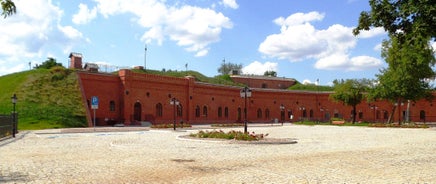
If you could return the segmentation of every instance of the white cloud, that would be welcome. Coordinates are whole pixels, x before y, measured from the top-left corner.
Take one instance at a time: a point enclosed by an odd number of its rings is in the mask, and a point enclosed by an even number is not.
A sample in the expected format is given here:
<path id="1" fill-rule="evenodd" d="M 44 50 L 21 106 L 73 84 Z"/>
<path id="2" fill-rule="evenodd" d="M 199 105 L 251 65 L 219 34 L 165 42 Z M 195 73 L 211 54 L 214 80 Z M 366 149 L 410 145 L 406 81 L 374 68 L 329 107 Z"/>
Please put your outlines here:
<path id="1" fill-rule="evenodd" d="M 360 66 L 361 56 L 349 59 L 349 51 L 355 47 L 358 39 L 352 33 L 352 27 L 347 27 L 339 24 L 335 24 L 325 29 L 317 29 L 310 22 L 317 21 L 323 21 L 324 14 L 316 12 L 308 13 L 296 13 L 291 15 L 286 18 L 280 17 L 274 20 L 274 23 L 280 26 L 280 33 L 267 36 L 265 40 L 260 44 L 258 50 L 267 56 L 281 59 L 285 59 L 294 62 L 306 59 L 317 59 L 315 66 L 318 69 L 330 69 L 328 70 L 339 69 L 354 70 L 378 67 L 381 63 L 374 60 L 375 58 L 371 59 L 368 66 L 364 66 L 358 69 L 354 66 Z M 362 32 L 360 38 L 368 38 L 384 34 L 382 29 L 374 29 L 370 31 Z M 366 59 L 371 58 L 367 56 Z"/>
<path id="2" fill-rule="evenodd" d="M 79 3 L 79 10 L 77 14 L 73 15 L 72 22 L 76 24 L 85 24 L 89 22 L 94 19 L 97 15 L 97 9 L 95 6 L 91 11 L 86 4 Z"/>
<path id="3" fill-rule="evenodd" d="M 44 59 L 49 52 L 56 51 L 52 49 L 50 51 L 46 49 L 53 46 L 59 47 L 59 51 L 68 52 L 67 50 L 73 46 L 86 40 L 80 32 L 71 26 L 65 26 L 60 24 L 63 12 L 60 8 L 52 4 L 51 0 L 33 0 L 31 1 L 17 0 L 14 2 L 18 8 L 17 14 L 0 21 L 0 48 L 0 63 L 4 63 L 0 72 L 0 76 L 11 72 L 15 72 L 15 69 L 23 68 L 29 61 Z"/>
<path id="4" fill-rule="evenodd" d="M 23 63 L 16 65 L 12 67 L 8 67 L 2 66 L 0 68 L 0 77 L 3 74 L 7 74 L 19 72 L 24 70 L 28 67 Z"/>
<path id="5" fill-rule="evenodd" d="M 308 79 L 304 79 L 302 82 L 302 84 L 306 85 L 311 84 L 317 84 L 317 82 L 312 82 L 312 81 Z"/>
<path id="6" fill-rule="evenodd" d="M 320 69 L 331 70 L 335 70 L 340 69 L 348 71 L 355 71 L 368 69 L 378 67 L 382 65 L 382 62 L 378 59 L 373 57 L 365 56 L 360 56 L 349 58 L 349 56 L 347 55 L 339 54 L 335 54 L 319 59 L 315 64 L 315 68 Z"/>
<path id="7" fill-rule="evenodd" d="M 242 68 L 242 73 L 245 74 L 263 75 L 267 71 L 276 71 L 277 73 L 278 67 L 278 63 L 268 62 L 262 63 L 258 61 L 254 61 L 245 67 Z"/>
<path id="8" fill-rule="evenodd" d="M 134 15 L 138 24 L 146 29 L 140 40 L 149 43 L 155 41 L 161 45 L 167 38 L 178 43 L 176 44 L 183 47 L 190 52 L 195 52 L 195 55 L 199 57 L 207 54 L 209 49 L 208 46 L 220 40 L 220 35 L 223 29 L 231 29 L 233 25 L 229 18 L 220 13 L 208 8 L 202 8 L 188 5 L 178 6 L 172 6 L 165 4 L 165 1 L 152 0 L 146 1 L 134 1 L 126 4 L 123 0 L 96 0 L 98 12 L 107 18 L 114 15 L 126 13 L 130 13 Z"/>
<path id="9" fill-rule="evenodd" d="M 373 50 L 380 52 L 381 52 L 382 47 L 382 43 L 377 44 L 376 46 L 374 46 Z"/>
<path id="10" fill-rule="evenodd" d="M 236 0 L 223 0 L 221 3 L 226 7 L 228 7 L 234 9 L 238 9 L 239 6 L 236 2 Z"/>
<path id="11" fill-rule="evenodd" d="M 433 49 L 434 52 L 436 52 L 436 42 L 432 42 L 431 45 Z"/>
<path id="12" fill-rule="evenodd" d="M 296 13 L 289 16 L 286 19 L 282 17 L 280 17 L 274 20 L 274 24 L 275 23 L 280 26 L 291 26 L 303 24 L 314 21 L 320 21 L 324 18 L 324 14 L 323 14 L 316 12 L 310 12 L 306 14 L 302 13 Z"/>

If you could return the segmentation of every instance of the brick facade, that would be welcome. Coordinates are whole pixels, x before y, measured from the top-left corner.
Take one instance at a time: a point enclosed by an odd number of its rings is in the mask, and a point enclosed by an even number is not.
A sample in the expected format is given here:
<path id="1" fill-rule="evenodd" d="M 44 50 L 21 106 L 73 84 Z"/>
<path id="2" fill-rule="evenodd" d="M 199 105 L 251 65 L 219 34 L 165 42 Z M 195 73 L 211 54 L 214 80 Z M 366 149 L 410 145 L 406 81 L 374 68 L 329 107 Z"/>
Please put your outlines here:
<path id="1" fill-rule="evenodd" d="M 112 125 L 116 123 L 123 123 L 127 125 L 140 124 L 143 120 L 154 124 L 173 123 L 175 113 L 177 123 L 182 121 L 193 124 L 212 123 L 229 123 L 242 122 L 244 118 L 245 99 L 240 96 L 241 87 L 218 85 L 198 82 L 192 77 L 179 78 L 148 74 L 135 73 L 129 70 L 120 70 L 117 75 L 113 74 L 92 73 L 83 71 L 78 72 L 80 85 L 83 97 L 83 102 L 86 106 L 89 126 L 92 126 L 92 116 L 93 112 L 90 108 L 90 100 L 92 96 L 99 96 L 99 107 L 96 111 L 97 125 Z M 247 99 L 247 116 L 249 122 L 260 123 L 271 122 L 276 118 L 280 121 L 297 121 L 305 119 L 326 121 L 333 117 L 341 117 L 347 120 L 351 120 L 351 107 L 331 101 L 329 97 L 330 92 L 295 91 L 257 87 L 252 87 L 252 97 Z M 370 121 L 385 122 L 392 108 L 392 104 L 382 101 L 371 104 L 364 102 L 357 106 L 357 121 Z M 436 119 L 433 102 L 420 101 L 416 103 L 410 103 L 410 119 L 415 122 L 430 121 L 434 122 Z M 268 80 L 264 78 L 259 84 L 265 84 L 269 87 L 277 85 L 277 79 Z M 400 114 L 394 114 L 396 121 L 400 115 L 404 119 L 407 104 L 402 104 Z M 180 104 L 176 107 L 170 103 L 174 97 Z"/>

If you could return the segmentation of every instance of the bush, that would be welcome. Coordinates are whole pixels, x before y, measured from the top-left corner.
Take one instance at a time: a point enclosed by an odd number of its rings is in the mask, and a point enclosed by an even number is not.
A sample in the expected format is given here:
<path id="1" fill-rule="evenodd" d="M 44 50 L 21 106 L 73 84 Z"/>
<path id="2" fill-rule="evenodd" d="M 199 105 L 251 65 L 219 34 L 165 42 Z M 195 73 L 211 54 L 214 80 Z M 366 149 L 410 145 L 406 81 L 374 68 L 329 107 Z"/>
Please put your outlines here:
<path id="1" fill-rule="evenodd" d="M 398 123 L 390 123 L 386 124 L 382 123 L 374 123 L 367 125 L 370 127 L 375 127 L 388 128 L 386 127 L 393 128 L 429 128 L 429 126 L 425 124 L 422 124 L 420 125 L 412 123 L 404 124 L 399 125 Z"/>
<path id="2" fill-rule="evenodd" d="M 151 128 L 173 128 L 174 126 L 174 124 L 172 123 L 167 123 L 163 124 L 153 124 L 152 123 Z M 188 123 L 184 123 L 182 124 L 176 123 L 176 128 L 192 127 L 192 125 Z"/>
<path id="3" fill-rule="evenodd" d="M 236 140 L 253 141 L 257 141 L 262 139 L 267 136 L 269 135 L 267 134 L 255 134 L 255 132 L 248 133 L 244 133 L 240 131 L 235 131 L 233 130 L 227 133 L 221 130 L 205 131 L 202 130 L 195 134 L 193 133 L 190 134 L 191 137 L 204 138 L 212 138 L 223 139 L 227 139 L 231 140 L 232 139 Z"/>

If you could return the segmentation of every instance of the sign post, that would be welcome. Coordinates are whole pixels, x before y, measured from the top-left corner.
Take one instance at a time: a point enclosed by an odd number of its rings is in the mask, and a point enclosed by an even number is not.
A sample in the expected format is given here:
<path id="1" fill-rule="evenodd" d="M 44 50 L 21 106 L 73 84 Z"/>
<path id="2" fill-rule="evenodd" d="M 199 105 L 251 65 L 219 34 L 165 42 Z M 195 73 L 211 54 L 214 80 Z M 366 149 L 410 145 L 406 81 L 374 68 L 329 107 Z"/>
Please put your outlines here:
<path id="1" fill-rule="evenodd" d="M 97 96 L 92 96 L 91 101 L 91 109 L 93 109 L 94 116 L 93 119 L 94 132 L 95 132 L 96 122 L 96 109 L 98 109 L 99 100 Z"/>

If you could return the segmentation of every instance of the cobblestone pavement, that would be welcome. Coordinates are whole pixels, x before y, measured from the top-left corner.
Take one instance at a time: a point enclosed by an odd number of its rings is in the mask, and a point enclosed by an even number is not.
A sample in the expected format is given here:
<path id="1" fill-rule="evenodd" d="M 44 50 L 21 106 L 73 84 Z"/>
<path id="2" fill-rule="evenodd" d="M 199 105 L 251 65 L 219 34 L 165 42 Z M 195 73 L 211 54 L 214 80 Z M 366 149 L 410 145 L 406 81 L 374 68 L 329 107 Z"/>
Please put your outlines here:
<path id="1" fill-rule="evenodd" d="M 0 183 L 432 183 L 436 182 L 436 129 L 406 129 L 384 128 L 285 125 L 279 126 L 249 127 L 249 132 L 268 133 L 270 138 L 295 138 L 299 143 L 274 145 L 264 144 L 236 144 L 225 141 L 193 141 L 177 138 L 198 130 L 179 131 L 146 129 L 126 131 L 90 131 L 83 133 L 66 133 L 62 130 L 49 130 L 21 132 L 16 140 L 9 140 L 0 144 Z"/>

